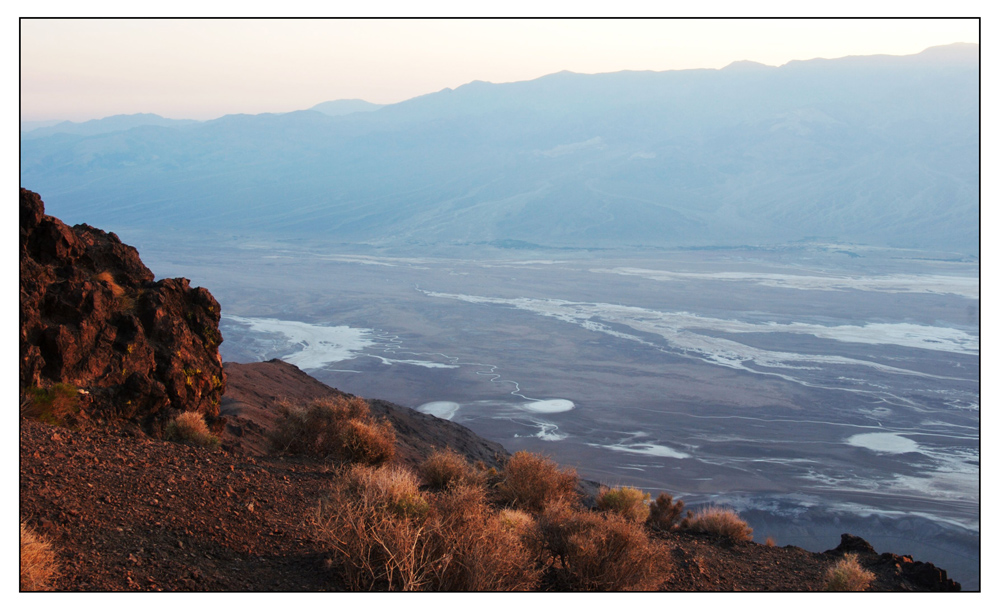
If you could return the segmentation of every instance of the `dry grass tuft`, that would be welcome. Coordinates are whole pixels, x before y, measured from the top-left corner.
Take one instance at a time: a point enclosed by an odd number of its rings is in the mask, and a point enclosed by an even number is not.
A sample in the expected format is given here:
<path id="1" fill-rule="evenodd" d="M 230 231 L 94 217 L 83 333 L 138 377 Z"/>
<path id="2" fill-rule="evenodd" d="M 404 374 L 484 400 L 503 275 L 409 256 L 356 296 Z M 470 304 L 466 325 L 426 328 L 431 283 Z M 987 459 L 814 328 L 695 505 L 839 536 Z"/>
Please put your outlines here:
<path id="1" fill-rule="evenodd" d="M 350 467 L 344 474 L 342 479 L 350 496 L 358 500 L 365 506 L 372 506 L 403 518 L 423 519 L 429 511 L 429 505 L 419 490 L 419 481 L 412 471 L 402 466 L 392 465 L 375 467 L 357 464 Z"/>
<path id="2" fill-rule="evenodd" d="M 769 547 L 773 547 L 776 546 L 776 542 L 773 537 L 769 536 L 765 538 L 765 546 Z"/>
<path id="3" fill-rule="evenodd" d="M 670 494 L 661 492 L 654 502 L 650 506 L 649 516 L 647 523 L 651 528 L 666 531 L 673 529 L 678 521 L 685 505 L 683 501 L 679 500 L 675 502 Z"/>
<path id="4" fill-rule="evenodd" d="M 515 509 L 501 509 L 498 514 L 498 518 L 501 526 L 509 530 L 517 533 L 523 537 L 530 536 L 537 525 L 533 516 L 527 512 Z"/>
<path id="5" fill-rule="evenodd" d="M 828 570 L 825 588 L 828 591 L 849 591 L 858 592 L 866 590 L 875 578 L 874 574 L 862 567 L 859 563 L 856 555 L 848 554 L 839 560 Z"/>
<path id="6" fill-rule="evenodd" d="M 21 521 L 20 526 L 20 591 L 48 591 L 52 589 L 57 576 L 58 568 L 54 553 L 49 543 Z"/>
<path id="7" fill-rule="evenodd" d="M 125 290 L 115 281 L 113 276 L 109 271 L 105 271 L 92 276 L 93 280 L 104 284 L 109 287 L 113 297 L 117 299 L 121 297 L 125 294 Z"/>
<path id="8" fill-rule="evenodd" d="M 483 484 L 486 478 L 486 471 L 474 469 L 465 458 L 450 448 L 442 450 L 435 450 L 421 464 L 420 471 L 425 483 L 433 489 L 442 490 L 452 484 L 464 484 L 479 485 Z"/>
<path id="9" fill-rule="evenodd" d="M 501 479 L 495 489 L 500 501 L 515 508 L 537 513 L 542 511 L 546 505 L 553 502 L 577 500 L 576 486 L 579 479 L 574 469 L 560 470 L 557 464 L 549 458 L 536 454 L 520 451 L 510 458 L 505 466 Z"/>
<path id="10" fill-rule="evenodd" d="M 600 514 L 579 510 L 564 503 L 555 503 L 548 506 L 539 518 L 537 547 L 551 555 L 551 562 L 558 588 L 575 591 L 657 591 L 666 579 L 669 566 L 668 555 L 649 539 L 642 525 L 613 513 Z"/>
<path id="11" fill-rule="evenodd" d="M 135 305 L 135 299 L 127 294 L 125 289 L 118 284 L 110 272 L 105 271 L 94 275 L 91 279 L 108 287 L 112 295 L 115 311 L 122 312 L 134 311 Z"/>
<path id="12" fill-rule="evenodd" d="M 279 416 L 270 437 L 272 451 L 280 453 L 306 455 L 319 458 L 335 458 L 369 464 L 377 464 L 391 461 L 395 454 L 395 434 L 390 423 L 372 418 L 367 404 L 363 399 L 356 397 L 348 398 L 339 397 L 314 400 L 305 406 L 284 403 L 279 406 Z"/>
<path id="13" fill-rule="evenodd" d="M 80 407 L 80 395 L 77 387 L 67 383 L 57 383 L 48 388 L 42 388 L 36 387 L 28 388 L 22 410 L 25 415 L 51 425 L 70 427 L 74 426 L 85 416 Z"/>
<path id="14" fill-rule="evenodd" d="M 617 487 L 613 489 L 602 489 L 597 498 L 597 506 L 599 510 L 617 514 L 629 521 L 637 523 L 644 523 L 650 515 L 650 507 L 648 503 L 651 495 L 633 487 Z"/>
<path id="15" fill-rule="evenodd" d="M 367 421 L 352 419 L 346 422 L 341 433 L 343 451 L 347 458 L 355 462 L 366 464 L 378 464 L 390 461 L 394 457 L 396 437 L 391 424 L 387 420 L 375 421 Z"/>
<path id="16" fill-rule="evenodd" d="M 216 448 L 220 442 L 219 438 L 212 435 L 205 421 L 203 413 L 189 411 L 180 414 L 177 418 L 169 422 L 165 428 L 164 435 L 167 440 L 208 448 Z"/>
<path id="17" fill-rule="evenodd" d="M 518 532 L 506 527 L 485 501 L 485 490 L 480 486 L 450 485 L 444 493 L 425 496 L 419 492 L 416 475 L 399 466 L 374 468 L 356 465 L 340 477 L 331 496 L 321 504 L 317 517 L 318 535 L 332 544 L 350 589 L 359 590 L 384 590 L 417 591 L 425 590 L 472 591 L 531 590 L 537 582 L 538 573 Z"/>
<path id="18" fill-rule="evenodd" d="M 748 541 L 752 540 L 753 531 L 747 523 L 739 517 L 735 511 L 719 507 L 707 507 L 700 510 L 690 517 L 684 519 L 681 526 L 695 532 L 701 532 L 727 538 L 734 541 Z"/>

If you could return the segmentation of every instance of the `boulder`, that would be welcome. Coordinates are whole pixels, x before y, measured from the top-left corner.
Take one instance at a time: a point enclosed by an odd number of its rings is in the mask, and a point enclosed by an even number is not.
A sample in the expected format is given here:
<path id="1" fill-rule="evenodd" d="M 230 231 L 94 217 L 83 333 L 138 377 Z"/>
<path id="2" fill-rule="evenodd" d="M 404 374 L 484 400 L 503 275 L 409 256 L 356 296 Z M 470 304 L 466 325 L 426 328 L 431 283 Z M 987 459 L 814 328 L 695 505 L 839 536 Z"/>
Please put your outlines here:
<path id="1" fill-rule="evenodd" d="M 78 387 L 85 417 L 132 420 L 154 433 L 180 411 L 199 411 L 210 419 L 217 418 L 226 379 L 218 349 L 222 339 L 219 329 L 220 305 L 205 288 L 192 288 L 186 278 L 154 281 L 154 274 L 143 264 L 135 248 L 122 243 L 117 236 L 83 224 L 71 227 L 45 213 L 40 195 L 22 188 L 20 192 L 20 385 L 22 393 L 63 383 Z"/>

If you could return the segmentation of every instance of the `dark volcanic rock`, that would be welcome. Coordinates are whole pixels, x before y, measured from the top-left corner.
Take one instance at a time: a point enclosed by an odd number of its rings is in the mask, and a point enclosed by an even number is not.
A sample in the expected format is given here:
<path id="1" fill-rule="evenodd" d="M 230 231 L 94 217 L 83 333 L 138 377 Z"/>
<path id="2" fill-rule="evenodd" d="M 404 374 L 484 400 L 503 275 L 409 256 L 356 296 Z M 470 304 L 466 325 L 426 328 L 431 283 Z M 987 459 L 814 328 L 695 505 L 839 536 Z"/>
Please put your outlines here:
<path id="1" fill-rule="evenodd" d="M 862 538 L 848 533 L 841 534 L 841 542 L 836 548 L 827 552 L 838 554 L 844 554 L 851 553 L 867 555 L 874 555 L 876 553 L 872 545 Z"/>
<path id="2" fill-rule="evenodd" d="M 894 584 L 894 590 L 905 591 L 961 591 L 961 585 L 948 577 L 946 571 L 926 562 L 914 561 L 910 555 L 898 555 L 886 552 L 879 555 L 869 542 L 859 537 L 844 532 L 841 537 L 841 542 L 836 548 L 825 552 L 832 555 L 856 554 L 863 566 Z"/>
<path id="3" fill-rule="evenodd" d="M 71 227 L 44 213 L 44 205 L 38 194 L 20 189 L 20 389 L 69 383 L 89 393 L 81 396 L 81 408 L 92 417 L 135 420 L 154 432 L 176 411 L 197 411 L 217 417 L 226 380 L 218 350 L 222 338 L 218 328 L 221 307 L 205 288 L 191 288 L 187 279 L 167 279 L 155 282 L 153 273 L 142 263 L 135 248 L 122 243 L 117 236 L 83 224 Z"/>

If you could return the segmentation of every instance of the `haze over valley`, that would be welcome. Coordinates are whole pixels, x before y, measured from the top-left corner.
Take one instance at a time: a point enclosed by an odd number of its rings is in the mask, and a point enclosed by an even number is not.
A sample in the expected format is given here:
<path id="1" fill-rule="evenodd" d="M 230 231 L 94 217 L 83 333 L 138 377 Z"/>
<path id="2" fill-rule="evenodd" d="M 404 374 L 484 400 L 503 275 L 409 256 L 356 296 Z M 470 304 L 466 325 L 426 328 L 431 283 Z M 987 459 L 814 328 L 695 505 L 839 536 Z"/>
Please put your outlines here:
<path id="1" fill-rule="evenodd" d="M 157 225 L 203 233 L 313 236 L 336 242 L 384 244 L 470 244 L 516 240 L 538 245 L 587 247 L 764 245 L 807 239 L 969 253 L 978 252 L 978 45 L 958 44 L 903 57 L 885 56 L 796 61 L 777 68 L 739 61 L 723 69 L 595 74 L 559 73 L 526 82 L 499 84 L 476 82 L 375 109 L 332 116 L 315 109 L 278 115 L 232 115 L 200 123 L 144 118 L 140 127 L 129 117 L 30 131 L 22 135 L 21 180 L 45 192 L 47 204 L 69 221 L 131 229 Z"/>

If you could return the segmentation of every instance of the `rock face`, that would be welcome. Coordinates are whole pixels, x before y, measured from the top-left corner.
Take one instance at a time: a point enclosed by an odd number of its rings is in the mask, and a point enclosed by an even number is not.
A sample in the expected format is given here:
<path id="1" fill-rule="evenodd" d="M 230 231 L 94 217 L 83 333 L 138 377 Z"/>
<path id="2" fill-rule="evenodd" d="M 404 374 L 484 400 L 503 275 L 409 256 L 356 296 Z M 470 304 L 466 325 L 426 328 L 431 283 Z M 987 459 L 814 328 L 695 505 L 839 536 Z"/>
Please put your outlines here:
<path id="1" fill-rule="evenodd" d="M 217 416 L 226 381 L 218 349 L 221 342 L 219 304 L 205 288 L 191 288 L 187 279 L 167 279 L 155 282 L 153 273 L 142 263 L 135 248 L 122 243 L 117 236 L 83 224 L 71 227 L 45 213 L 40 195 L 22 188 L 20 194 L 20 389 L 69 383 L 84 391 L 80 407 L 90 417 L 133 420 L 156 433 L 167 419 L 181 411 L 200 411 L 210 418 Z"/>
<path id="2" fill-rule="evenodd" d="M 961 591 L 961 585 L 948 577 L 946 570 L 937 567 L 930 563 L 915 561 L 908 555 L 898 555 L 887 552 L 878 554 L 870 543 L 857 536 L 845 533 L 841 537 L 841 541 L 837 548 L 825 552 L 834 555 L 842 555 L 848 553 L 856 554 L 865 566 L 895 583 L 895 590 L 904 591 Z"/>

